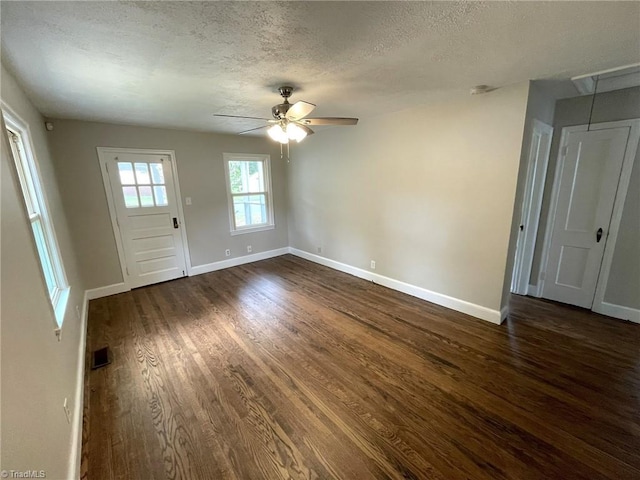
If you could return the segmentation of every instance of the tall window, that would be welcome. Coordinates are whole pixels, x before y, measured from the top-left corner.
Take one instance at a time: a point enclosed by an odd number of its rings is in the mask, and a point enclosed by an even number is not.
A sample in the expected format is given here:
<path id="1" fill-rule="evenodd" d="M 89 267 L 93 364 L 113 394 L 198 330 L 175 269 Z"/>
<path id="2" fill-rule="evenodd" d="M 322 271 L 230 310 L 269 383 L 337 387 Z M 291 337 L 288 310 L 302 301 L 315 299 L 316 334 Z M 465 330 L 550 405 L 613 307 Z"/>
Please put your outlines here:
<path id="1" fill-rule="evenodd" d="M 17 171 L 41 266 L 44 280 L 59 328 L 62 324 L 69 291 L 55 236 L 48 213 L 36 162 L 31 146 L 28 128 L 16 117 L 3 111 L 11 148 Z"/>
<path id="2" fill-rule="evenodd" d="M 241 233 L 264 230 L 274 228 L 270 173 L 270 155 L 232 154 L 225 153 L 224 156 L 229 204 L 231 231 L 232 235 Z"/>

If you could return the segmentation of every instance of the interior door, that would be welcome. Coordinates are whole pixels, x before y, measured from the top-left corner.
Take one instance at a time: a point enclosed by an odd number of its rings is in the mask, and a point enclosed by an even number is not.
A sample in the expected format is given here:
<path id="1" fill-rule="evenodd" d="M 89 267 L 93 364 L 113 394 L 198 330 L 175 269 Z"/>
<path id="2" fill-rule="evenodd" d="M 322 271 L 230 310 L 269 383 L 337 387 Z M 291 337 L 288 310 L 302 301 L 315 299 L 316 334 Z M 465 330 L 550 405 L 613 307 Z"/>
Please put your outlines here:
<path id="1" fill-rule="evenodd" d="M 178 278 L 186 275 L 186 263 L 177 203 L 176 189 L 169 155 L 137 153 L 114 153 L 109 155 L 106 164 L 126 265 L 127 284 L 133 288 Z"/>
<path id="2" fill-rule="evenodd" d="M 627 127 L 592 131 L 569 132 L 562 147 L 565 153 L 561 165 L 559 183 L 557 187 L 556 208 L 542 297 L 587 308 L 592 306 L 623 162 L 627 141 L 631 129 Z"/>
<path id="3" fill-rule="evenodd" d="M 527 295 L 532 267 L 541 209 L 549 155 L 553 131 L 553 127 L 534 119 L 532 129 L 527 166 L 527 174 L 524 194 L 523 195 L 522 206 L 512 279 L 511 290 L 515 294 Z"/>

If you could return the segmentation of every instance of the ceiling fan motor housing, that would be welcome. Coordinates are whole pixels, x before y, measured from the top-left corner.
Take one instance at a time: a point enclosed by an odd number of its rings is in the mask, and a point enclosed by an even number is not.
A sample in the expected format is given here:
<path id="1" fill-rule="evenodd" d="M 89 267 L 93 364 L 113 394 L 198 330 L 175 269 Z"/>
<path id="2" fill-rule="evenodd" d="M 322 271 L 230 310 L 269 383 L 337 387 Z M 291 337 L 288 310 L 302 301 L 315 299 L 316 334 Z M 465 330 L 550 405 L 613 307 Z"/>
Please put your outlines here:
<path id="1" fill-rule="evenodd" d="M 287 112 L 291 106 L 289 102 L 285 100 L 285 103 L 279 104 L 272 107 L 272 114 L 275 119 L 279 120 L 284 119 Z"/>
<path id="2" fill-rule="evenodd" d="M 272 114 L 275 119 L 279 120 L 284 119 L 286 114 L 291 106 L 288 99 L 291 95 L 293 91 L 293 87 L 289 86 L 282 86 L 278 88 L 280 94 L 284 99 L 283 103 L 276 105 L 272 107 Z"/>

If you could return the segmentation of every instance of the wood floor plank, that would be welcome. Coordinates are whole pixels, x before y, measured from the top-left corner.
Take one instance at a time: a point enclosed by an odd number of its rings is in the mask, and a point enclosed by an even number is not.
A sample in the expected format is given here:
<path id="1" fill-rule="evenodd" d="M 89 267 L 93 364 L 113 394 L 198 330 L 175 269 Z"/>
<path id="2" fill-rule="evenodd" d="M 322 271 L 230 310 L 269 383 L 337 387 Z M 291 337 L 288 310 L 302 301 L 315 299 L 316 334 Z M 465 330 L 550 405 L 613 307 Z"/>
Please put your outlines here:
<path id="1" fill-rule="evenodd" d="M 493 325 L 289 255 L 216 272 L 151 286 L 90 302 L 87 352 L 109 344 L 113 353 L 113 364 L 86 374 L 82 466 L 83 479 L 438 479 L 640 478 L 640 361 L 640 327 L 553 302 L 513 296 L 509 320 L 502 326 Z"/>

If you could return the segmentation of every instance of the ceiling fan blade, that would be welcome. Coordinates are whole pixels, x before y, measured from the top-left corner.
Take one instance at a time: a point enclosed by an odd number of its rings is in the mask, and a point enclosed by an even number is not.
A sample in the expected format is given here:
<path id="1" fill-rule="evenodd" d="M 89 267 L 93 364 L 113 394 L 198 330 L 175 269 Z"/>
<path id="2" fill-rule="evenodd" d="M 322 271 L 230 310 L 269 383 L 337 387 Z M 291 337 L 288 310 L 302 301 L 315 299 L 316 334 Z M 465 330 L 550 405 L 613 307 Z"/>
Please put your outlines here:
<path id="1" fill-rule="evenodd" d="M 243 131 L 238 133 L 238 135 L 242 135 L 245 134 L 258 130 L 262 129 L 267 128 L 267 125 L 265 125 L 260 127 L 259 127 Z"/>
<path id="2" fill-rule="evenodd" d="M 306 102 L 302 101 L 298 101 L 289 108 L 285 116 L 288 120 L 297 120 L 301 119 L 311 113 L 315 109 L 316 105 Z"/>
<path id="3" fill-rule="evenodd" d="M 220 114 L 213 114 L 213 116 L 220 117 L 236 118 L 245 119 L 250 119 L 261 120 L 266 121 L 271 119 L 259 117 L 245 116 L 232 115 Z"/>
<path id="4" fill-rule="evenodd" d="M 315 133 L 312 129 L 307 126 L 303 124 L 299 123 L 296 122 L 297 125 L 307 133 L 307 136 L 311 135 Z"/>
<path id="5" fill-rule="evenodd" d="M 300 121 L 306 125 L 356 125 L 358 122 L 358 118 L 331 117 L 323 117 L 319 118 L 308 118 Z"/>

